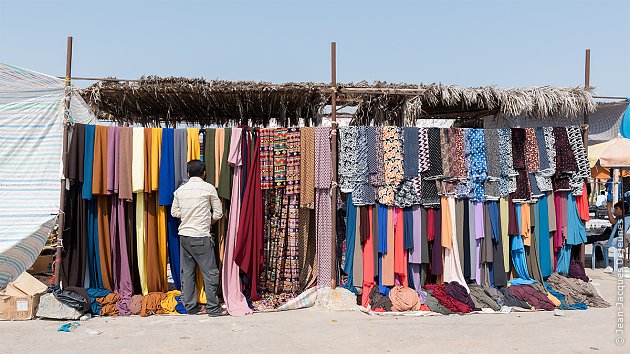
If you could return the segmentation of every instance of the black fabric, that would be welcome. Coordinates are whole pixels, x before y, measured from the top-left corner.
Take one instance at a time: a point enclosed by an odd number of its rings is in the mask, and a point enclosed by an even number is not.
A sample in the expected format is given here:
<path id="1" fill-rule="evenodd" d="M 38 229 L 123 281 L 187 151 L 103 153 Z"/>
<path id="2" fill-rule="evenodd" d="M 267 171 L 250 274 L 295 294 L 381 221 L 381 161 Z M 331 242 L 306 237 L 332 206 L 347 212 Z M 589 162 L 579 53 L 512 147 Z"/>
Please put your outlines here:
<path id="1" fill-rule="evenodd" d="M 503 296 L 503 301 L 505 306 L 516 307 L 518 307 L 526 309 L 531 309 L 531 306 L 527 303 L 510 294 L 508 287 L 504 287 L 499 289 Z"/>
<path id="2" fill-rule="evenodd" d="M 467 291 L 463 286 L 458 283 L 454 282 L 445 283 L 444 289 L 446 293 L 451 297 L 469 306 L 474 311 L 480 310 L 475 305 Z"/>
<path id="3" fill-rule="evenodd" d="M 373 310 L 379 308 L 383 309 L 386 311 L 391 311 L 392 307 L 391 300 L 386 296 L 381 295 L 379 291 L 379 286 L 374 286 L 369 293 L 370 305 Z"/>
<path id="4" fill-rule="evenodd" d="M 84 312 L 88 311 L 90 306 L 89 295 L 86 300 L 87 293 L 83 294 L 79 294 L 78 292 L 66 289 L 62 290 L 59 286 L 55 285 L 51 285 L 46 291 L 46 293 L 52 293 L 58 301 L 66 305 L 79 311 Z"/>

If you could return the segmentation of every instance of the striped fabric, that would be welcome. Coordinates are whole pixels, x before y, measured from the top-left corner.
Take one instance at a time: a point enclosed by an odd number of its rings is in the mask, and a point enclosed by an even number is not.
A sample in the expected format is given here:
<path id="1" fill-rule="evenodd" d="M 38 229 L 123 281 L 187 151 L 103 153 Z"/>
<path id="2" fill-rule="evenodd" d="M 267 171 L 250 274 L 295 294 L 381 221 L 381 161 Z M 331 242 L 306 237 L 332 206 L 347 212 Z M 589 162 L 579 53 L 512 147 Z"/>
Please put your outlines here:
<path id="1" fill-rule="evenodd" d="M 63 80 L 3 64 L 0 64 L 0 201 L 0 282 L 0 290 L 32 265 L 42 249 L 55 222 L 59 208 L 60 180 L 62 176 L 63 104 L 64 95 Z M 71 109 L 71 115 L 76 122 L 89 123 L 93 118 L 89 112 Z M 77 108 L 85 107 L 84 102 L 78 102 Z M 77 94 L 74 99 L 81 99 Z"/>

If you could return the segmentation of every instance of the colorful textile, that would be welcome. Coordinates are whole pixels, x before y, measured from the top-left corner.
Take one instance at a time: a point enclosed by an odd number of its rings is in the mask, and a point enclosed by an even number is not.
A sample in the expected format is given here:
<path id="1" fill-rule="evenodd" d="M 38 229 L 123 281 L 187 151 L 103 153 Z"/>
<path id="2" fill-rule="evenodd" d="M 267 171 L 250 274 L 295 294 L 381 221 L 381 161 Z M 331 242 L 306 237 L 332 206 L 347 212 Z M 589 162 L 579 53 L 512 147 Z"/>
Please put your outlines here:
<path id="1" fill-rule="evenodd" d="M 332 234 L 332 202 L 330 192 L 330 188 L 332 179 L 331 145 L 329 140 L 330 132 L 330 127 L 315 127 L 315 177 L 316 199 L 316 223 L 317 245 L 318 283 L 319 286 L 330 286 L 332 268 L 331 259 L 331 254 L 332 250 L 330 245 Z"/>
<path id="2" fill-rule="evenodd" d="M 274 176 L 274 136 L 273 129 L 260 129 L 261 148 L 260 154 L 261 182 L 261 189 L 265 190 L 268 189 L 273 188 Z"/>
<path id="3" fill-rule="evenodd" d="M 314 190 L 315 167 L 314 162 L 314 128 L 310 127 L 305 127 L 301 129 L 300 140 L 300 159 L 301 157 L 300 166 L 300 207 L 312 207 L 315 201 Z"/>
<path id="4" fill-rule="evenodd" d="M 378 198 L 380 203 L 390 206 L 394 205 L 395 188 L 402 182 L 404 173 L 403 168 L 403 149 L 400 128 L 388 126 L 383 128 L 383 145 L 385 165 L 385 185 L 379 189 Z"/>
<path id="5" fill-rule="evenodd" d="M 274 132 L 274 158 L 273 162 L 274 170 L 274 188 L 281 188 L 286 185 L 287 173 L 287 128 L 277 128 Z"/>

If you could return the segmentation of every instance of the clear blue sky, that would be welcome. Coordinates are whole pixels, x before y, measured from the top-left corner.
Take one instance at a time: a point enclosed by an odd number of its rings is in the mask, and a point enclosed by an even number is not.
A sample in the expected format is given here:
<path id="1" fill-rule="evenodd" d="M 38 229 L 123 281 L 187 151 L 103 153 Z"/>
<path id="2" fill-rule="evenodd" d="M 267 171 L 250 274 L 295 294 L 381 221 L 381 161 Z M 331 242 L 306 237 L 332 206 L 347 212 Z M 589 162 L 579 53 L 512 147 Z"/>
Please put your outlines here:
<path id="1" fill-rule="evenodd" d="M 541 0 L 515 1 L 496 0 L 392 1 L 243 1 L 56 1 L 0 0 L 0 61 L 55 75 L 64 75 L 66 36 L 73 35 L 75 40 L 73 70 L 75 76 L 115 76 L 121 78 L 137 78 L 142 75 L 204 77 L 208 79 L 329 82 L 330 78 L 330 41 L 338 41 L 338 81 L 344 82 L 365 80 L 416 83 L 439 82 L 464 86 L 495 85 L 501 87 L 512 87 L 552 85 L 564 87 L 582 85 L 584 78 L 584 49 L 592 49 L 591 84 L 597 87 L 597 94 L 630 96 L 630 0 Z"/>

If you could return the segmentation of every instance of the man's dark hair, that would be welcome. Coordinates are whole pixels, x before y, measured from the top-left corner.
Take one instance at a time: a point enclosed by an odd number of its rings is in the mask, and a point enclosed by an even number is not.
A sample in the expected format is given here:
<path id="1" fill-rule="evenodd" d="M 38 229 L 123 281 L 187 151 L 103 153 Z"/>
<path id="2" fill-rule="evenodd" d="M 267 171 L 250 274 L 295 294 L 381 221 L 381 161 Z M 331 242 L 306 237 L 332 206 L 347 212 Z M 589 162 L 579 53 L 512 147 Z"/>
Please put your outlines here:
<path id="1" fill-rule="evenodd" d="M 627 214 L 630 213 L 630 207 L 628 203 L 624 201 L 617 201 L 619 202 L 615 203 L 614 208 L 618 208 L 622 210 Z"/>
<path id="2" fill-rule="evenodd" d="M 187 166 L 187 170 L 189 177 L 202 177 L 206 169 L 205 165 L 202 161 L 198 160 L 192 160 L 188 162 Z"/>

